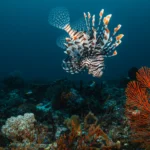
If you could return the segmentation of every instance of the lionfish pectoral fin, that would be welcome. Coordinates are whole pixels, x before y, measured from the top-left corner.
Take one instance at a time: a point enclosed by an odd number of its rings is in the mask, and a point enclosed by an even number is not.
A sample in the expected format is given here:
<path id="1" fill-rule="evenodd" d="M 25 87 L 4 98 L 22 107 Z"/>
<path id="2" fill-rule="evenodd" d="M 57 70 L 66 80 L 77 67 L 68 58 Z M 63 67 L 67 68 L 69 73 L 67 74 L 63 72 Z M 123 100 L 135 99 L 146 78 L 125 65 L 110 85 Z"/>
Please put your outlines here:
<path id="1" fill-rule="evenodd" d="M 57 38 L 56 42 L 57 46 L 63 49 L 66 49 L 67 45 L 65 42 L 66 42 L 66 37 L 69 35 L 65 34 Z"/>

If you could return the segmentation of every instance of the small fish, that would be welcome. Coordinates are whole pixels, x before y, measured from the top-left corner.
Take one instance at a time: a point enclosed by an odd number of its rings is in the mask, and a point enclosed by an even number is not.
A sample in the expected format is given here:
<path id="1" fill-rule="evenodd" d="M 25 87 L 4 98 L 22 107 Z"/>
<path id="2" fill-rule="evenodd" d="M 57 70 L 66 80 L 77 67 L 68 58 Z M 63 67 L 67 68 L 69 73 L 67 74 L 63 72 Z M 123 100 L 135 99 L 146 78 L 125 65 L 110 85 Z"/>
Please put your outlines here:
<path id="1" fill-rule="evenodd" d="M 26 93 L 24 94 L 29 95 L 33 94 L 32 90 L 27 91 Z"/>
<path id="2" fill-rule="evenodd" d="M 35 106 L 42 106 L 43 104 L 44 103 L 40 103 Z"/>
<path id="3" fill-rule="evenodd" d="M 95 87 L 96 84 L 95 81 L 91 81 L 93 82 L 88 86 L 92 88 Z"/>

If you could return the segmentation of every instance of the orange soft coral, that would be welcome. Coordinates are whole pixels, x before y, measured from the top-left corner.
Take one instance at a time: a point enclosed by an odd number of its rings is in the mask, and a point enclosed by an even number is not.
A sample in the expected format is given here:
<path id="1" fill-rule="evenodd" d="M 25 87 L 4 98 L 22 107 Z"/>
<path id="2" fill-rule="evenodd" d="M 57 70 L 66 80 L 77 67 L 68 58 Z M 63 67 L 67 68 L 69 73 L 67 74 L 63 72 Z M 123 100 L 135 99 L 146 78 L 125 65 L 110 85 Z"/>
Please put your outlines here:
<path id="1" fill-rule="evenodd" d="M 71 119 L 64 121 L 68 123 L 69 121 L 69 125 L 67 124 L 68 128 L 69 126 L 70 131 L 68 134 L 62 135 L 61 136 L 56 142 L 58 147 L 53 149 L 56 150 L 54 149 L 61 150 L 99 150 L 105 150 L 120 149 L 121 143 L 120 145 L 120 141 L 118 141 L 115 143 L 111 140 L 105 132 L 101 129 L 100 125 L 97 125 L 97 123 L 98 117 L 97 119 L 91 111 L 88 115 L 89 116 L 95 119 L 96 121 L 93 122 L 93 124 L 88 124 L 85 129 L 82 125 L 79 125 L 79 121 L 76 120 L 80 119 L 76 116 L 75 115 L 70 118 Z M 78 130 L 80 127 L 80 135 L 78 131 Z"/>
<path id="2" fill-rule="evenodd" d="M 146 67 L 141 67 L 143 68 L 139 69 L 136 75 L 137 78 L 140 83 L 144 86 L 148 88 L 150 88 L 150 68 Z"/>
<path id="3" fill-rule="evenodd" d="M 126 103 L 126 117 L 128 118 L 130 127 L 131 127 L 132 137 L 133 142 L 142 143 L 143 148 L 144 147 L 147 147 L 150 143 L 150 106 L 149 99 L 150 95 L 148 91 L 150 88 L 150 68 L 144 67 L 142 67 L 137 73 L 137 81 L 133 81 L 129 82 L 126 91 L 127 100 Z"/>

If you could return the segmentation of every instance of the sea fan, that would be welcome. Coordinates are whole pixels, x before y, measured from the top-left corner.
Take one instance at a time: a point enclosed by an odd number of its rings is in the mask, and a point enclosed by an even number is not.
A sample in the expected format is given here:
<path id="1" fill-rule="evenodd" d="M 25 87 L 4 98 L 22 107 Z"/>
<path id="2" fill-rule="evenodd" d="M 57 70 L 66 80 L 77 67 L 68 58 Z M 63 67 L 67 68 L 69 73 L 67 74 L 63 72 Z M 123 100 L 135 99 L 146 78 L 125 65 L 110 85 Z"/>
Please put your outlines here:
<path id="1" fill-rule="evenodd" d="M 129 82 L 126 91 L 127 100 L 126 103 L 126 117 L 128 118 L 128 122 L 131 128 L 131 135 L 132 141 L 137 143 L 141 143 L 144 148 L 147 148 L 150 144 L 150 105 L 149 101 L 150 95 L 148 90 L 150 89 L 150 68 L 144 67 L 142 67 L 137 73 L 137 77 L 138 81 L 133 81 Z"/>

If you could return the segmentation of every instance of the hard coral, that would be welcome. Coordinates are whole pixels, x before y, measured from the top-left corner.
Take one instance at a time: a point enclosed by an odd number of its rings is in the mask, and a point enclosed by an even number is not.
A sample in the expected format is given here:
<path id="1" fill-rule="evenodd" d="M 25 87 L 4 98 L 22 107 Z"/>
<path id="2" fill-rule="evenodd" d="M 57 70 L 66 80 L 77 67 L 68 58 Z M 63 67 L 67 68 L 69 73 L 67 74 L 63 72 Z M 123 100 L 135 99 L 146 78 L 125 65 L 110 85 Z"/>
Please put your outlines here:
<path id="1" fill-rule="evenodd" d="M 50 143 L 49 138 L 50 140 L 49 136 L 48 127 L 43 125 L 36 125 L 36 121 L 33 113 L 27 113 L 22 116 L 20 115 L 16 117 L 12 117 L 8 119 L 7 118 L 6 124 L 2 126 L 2 133 L 13 142 L 8 146 L 13 150 L 17 149 L 26 150 L 37 150 L 41 148 L 42 149 L 46 148 L 49 144 L 47 143 Z"/>
<path id="2" fill-rule="evenodd" d="M 21 141 L 27 139 L 31 139 L 34 134 L 35 134 L 34 123 L 36 121 L 34 117 L 34 114 L 30 113 L 26 113 L 26 114 L 23 115 L 25 116 L 18 115 L 20 116 L 8 118 L 5 125 L 2 126 L 2 133 L 8 137 L 9 139 L 17 141 Z"/>

